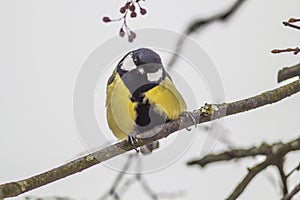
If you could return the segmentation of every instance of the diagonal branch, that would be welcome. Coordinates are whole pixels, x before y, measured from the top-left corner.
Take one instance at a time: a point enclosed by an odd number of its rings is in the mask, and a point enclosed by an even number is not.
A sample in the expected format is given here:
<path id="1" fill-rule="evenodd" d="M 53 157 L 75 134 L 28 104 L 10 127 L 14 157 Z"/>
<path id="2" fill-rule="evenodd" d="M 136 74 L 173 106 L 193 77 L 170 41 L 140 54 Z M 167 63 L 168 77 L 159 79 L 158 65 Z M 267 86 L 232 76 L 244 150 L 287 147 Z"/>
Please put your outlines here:
<path id="1" fill-rule="evenodd" d="M 291 200 L 296 194 L 300 192 L 300 182 L 299 184 L 295 186 L 293 190 L 288 194 L 283 197 L 282 200 Z"/>
<path id="2" fill-rule="evenodd" d="M 189 24 L 183 34 L 190 35 L 195 32 L 206 27 L 211 24 L 218 21 L 223 22 L 224 22 L 228 21 L 233 14 L 237 12 L 237 11 L 246 0 L 237 0 L 230 8 L 223 11 L 210 17 L 197 19 L 192 22 Z M 173 66 L 175 62 L 176 62 L 178 57 L 177 55 L 181 52 L 183 45 L 185 41 L 185 37 L 181 37 L 177 42 L 175 52 L 172 57 L 168 63 L 168 66 Z"/>
<path id="3" fill-rule="evenodd" d="M 300 27 L 289 22 L 283 22 L 283 25 L 286 26 L 299 30 L 300 30 Z"/>
<path id="4" fill-rule="evenodd" d="M 236 200 L 245 189 L 255 176 L 267 168 L 270 164 L 269 165 L 270 160 L 268 159 L 263 162 L 252 168 L 248 169 L 248 173 L 239 184 L 231 194 L 226 200 Z"/>
<path id="5" fill-rule="evenodd" d="M 295 171 L 300 171 L 300 161 L 299 164 L 286 175 L 287 178 L 291 176 Z"/>
<path id="6" fill-rule="evenodd" d="M 283 164 L 284 158 L 289 152 L 296 151 L 300 151 L 300 137 L 287 143 L 264 144 L 259 147 L 247 149 L 237 149 L 229 151 L 224 153 L 206 156 L 201 159 L 192 161 L 187 164 L 190 165 L 198 165 L 203 168 L 206 164 L 222 161 L 228 161 L 237 158 L 254 157 L 252 156 L 262 155 L 266 156 L 266 160 L 263 162 L 250 169 L 248 173 L 237 186 L 233 192 L 232 192 L 228 198 L 228 200 L 233 200 L 237 199 L 240 195 L 246 188 L 253 178 L 265 169 L 270 166 L 276 166 L 280 174 L 283 187 L 283 195 L 287 194 L 288 190 L 286 176 L 283 170 Z"/>
<path id="7" fill-rule="evenodd" d="M 42 186 L 82 171 L 88 168 L 131 150 L 135 148 L 130 143 L 124 140 L 95 152 L 72 161 L 68 163 L 35 176 L 22 180 L 8 183 L 0 185 L 0 199 L 16 196 Z M 242 100 L 230 103 L 217 104 L 211 105 L 206 105 L 206 107 L 193 112 L 194 117 L 197 119 L 199 124 L 221 118 L 227 116 L 251 110 L 260 107 L 277 102 L 294 94 L 300 92 L 300 81 L 298 80 L 278 88 L 265 92 L 259 95 Z M 164 138 L 177 131 L 188 127 L 194 125 L 189 116 L 187 115 L 180 118 L 162 125 L 158 126 L 153 129 L 139 135 L 136 146 L 139 147 L 154 141 Z"/>
<path id="8" fill-rule="evenodd" d="M 204 167 L 209 164 L 222 161 L 228 161 L 236 159 L 244 158 L 249 157 L 254 157 L 260 155 L 267 155 L 272 151 L 271 148 L 272 146 L 268 144 L 263 143 L 260 147 L 254 147 L 247 149 L 235 149 L 218 154 L 211 154 L 207 155 L 200 159 L 196 159 L 191 161 L 186 164 L 189 165 L 199 165 L 200 167 Z"/>
<path id="9" fill-rule="evenodd" d="M 288 190 L 287 177 L 284 171 L 284 158 L 280 158 L 282 159 L 278 159 L 277 164 L 275 164 L 276 168 L 277 168 L 281 179 L 282 187 L 282 194 L 285 195 L 288 193 Z"/>
<path id="10" fill-rule="evenodd" d="M 279 153 L 281 153 L 285 154 L 291 151 L 300 150 L 300 137 L 287 143 L 277 142 L 279 143 L 270 144 L 264 143 L 258 147 L 254 147 L 246 149 L 235 149 L 218 154 L 212 154 L 205 156 L 204 157 L 200 159 L 196 159 L 188 162 L 187 165 L 199 165 L 200 167 L 204 167 L 209 164 L 222 161 L 230 161 L 236 159 L 251 157 L 259 156 L 260 155 L 267 156 L 271 155 L 280 151 L 283 151 Z M 296 171 L 298 169 L 298 165 L 297 167 L 292 171 Z M 280 166 L 278 162 L 278 160 L 276 164 Z"/>
<path id="11" fill-rule="evenodd" d="M 118 175 L 114 181 L 112 186 L 109 191 L 109 195 L 113 195 L 116 194 L 116 190 L 120 182 L 120 181 L 123 177 L 131 164 L 132 157 L 137 154 L 130 154 L 128 157 L 128 158 L 123 168 Z"/>

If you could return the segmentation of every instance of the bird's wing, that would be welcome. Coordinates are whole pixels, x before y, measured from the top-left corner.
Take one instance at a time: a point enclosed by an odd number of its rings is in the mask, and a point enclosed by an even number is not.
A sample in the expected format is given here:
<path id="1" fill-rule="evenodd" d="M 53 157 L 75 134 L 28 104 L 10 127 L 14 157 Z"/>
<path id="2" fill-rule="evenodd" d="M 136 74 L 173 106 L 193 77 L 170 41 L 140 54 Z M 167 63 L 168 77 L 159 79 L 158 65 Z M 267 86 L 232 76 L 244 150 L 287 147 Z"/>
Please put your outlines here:
<path id="1" fill-rule="evenodd" d="M 130 93 L 123 82 L 118 74 L 114 72 L 108 81 L 107 90 L 106 102 L 107 112 L 107 119 L 109 127 L 117 138 L 122 139 L 126 138 L 134 129 L 135 122 L 134 121 L 136 116 L 135 109 L 136 103 L 132 102 L 129 97 Z"/>

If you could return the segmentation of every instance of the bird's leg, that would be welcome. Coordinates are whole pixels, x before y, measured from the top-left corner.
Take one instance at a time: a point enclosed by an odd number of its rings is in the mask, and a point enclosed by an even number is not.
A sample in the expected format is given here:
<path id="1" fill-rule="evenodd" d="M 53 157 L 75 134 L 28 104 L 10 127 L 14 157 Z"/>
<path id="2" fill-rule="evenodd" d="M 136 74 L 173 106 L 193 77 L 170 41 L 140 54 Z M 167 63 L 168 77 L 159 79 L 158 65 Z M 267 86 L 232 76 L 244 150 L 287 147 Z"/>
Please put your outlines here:
<path id="1" fill-rule="evenodd" d="M 137 153 L 139 152 L 139 151 L 136 146 L 137 141 L 136 137 L 134 133 L 130 133 L 132 134 L 128 134 L 127 141 L 133 146 Z"/>

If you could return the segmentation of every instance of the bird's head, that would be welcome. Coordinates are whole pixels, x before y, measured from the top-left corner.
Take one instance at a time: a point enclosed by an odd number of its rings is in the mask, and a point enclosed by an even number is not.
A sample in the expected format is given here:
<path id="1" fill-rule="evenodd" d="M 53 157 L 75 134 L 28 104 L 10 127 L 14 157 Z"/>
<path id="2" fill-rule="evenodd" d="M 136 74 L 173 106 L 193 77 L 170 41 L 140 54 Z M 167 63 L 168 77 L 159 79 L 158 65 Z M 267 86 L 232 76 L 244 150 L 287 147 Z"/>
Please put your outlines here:
<path id="1" fill-rule="evenodd" d="M 125 55 L 121 60 L 118 65 L 117 70 L 121 77 L 125 74 L 129 72 L 133 75 L 142 77 L 149 82 L 159 82 L 164 79 L 165 75 L 165 71 L 162 64 L 160 56 L 157 53 L 150 49 L 144 48 L 139 48 L 141 49 L 134 50 Z"/>

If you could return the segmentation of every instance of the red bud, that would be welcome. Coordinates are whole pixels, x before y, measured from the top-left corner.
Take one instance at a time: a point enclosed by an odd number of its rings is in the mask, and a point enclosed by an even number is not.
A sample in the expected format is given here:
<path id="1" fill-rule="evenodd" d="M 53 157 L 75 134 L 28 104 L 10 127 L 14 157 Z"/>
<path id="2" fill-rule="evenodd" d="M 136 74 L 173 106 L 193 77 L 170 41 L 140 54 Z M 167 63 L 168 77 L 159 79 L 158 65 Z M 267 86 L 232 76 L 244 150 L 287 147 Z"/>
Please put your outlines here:
<path id="1" fill-rule="evenodd" d="M 140 11 L 141 14 L 144 15 L 147 13 L 147 10 L 143 8 L 141 8 Z"/>
<path id="2" fill-rule="evenodd" d="M 111 20 L 109 17 L 108 17 L 103 17 L 102 21 L 103 19 L 103 22 L 107 23 L 112 21 Z"/>
<path id="3" fill-rule="evenodd" d="M 119 11 L 120 11 L 120 13 L 124 14 L 126 11 L 126 7 L 121 7 Z"/>
<path id="4" fill-rule="evenodd" d="M 124 37 L 125 33 L 122 27 L 119 32 L 119 35 L 122 37 Z"/>
<path id="5" fill-rule="evenodd" d="M 129 15 L 133 18 L 135 18 L 137 16 L 136 12 L 133 12 Z"/>

